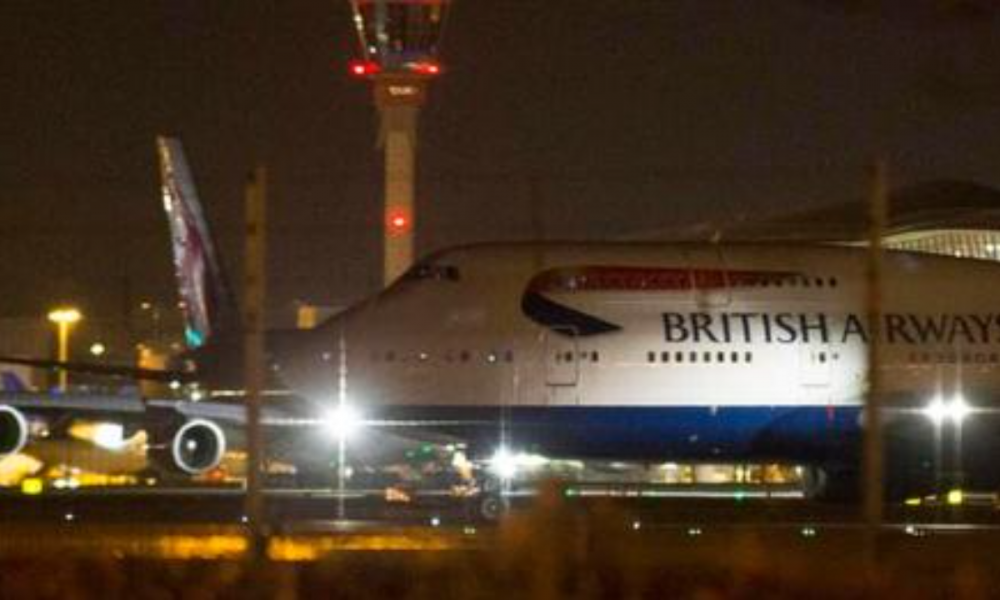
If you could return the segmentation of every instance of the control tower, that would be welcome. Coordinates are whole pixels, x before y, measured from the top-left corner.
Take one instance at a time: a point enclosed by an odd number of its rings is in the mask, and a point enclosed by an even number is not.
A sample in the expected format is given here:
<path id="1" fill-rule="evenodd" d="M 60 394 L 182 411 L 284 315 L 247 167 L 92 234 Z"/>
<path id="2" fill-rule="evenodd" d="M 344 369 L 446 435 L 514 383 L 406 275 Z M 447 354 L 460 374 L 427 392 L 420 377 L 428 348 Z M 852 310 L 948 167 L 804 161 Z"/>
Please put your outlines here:
<path id="1" fill-rule="evenodd" d="M 380 115 L 379 143 L 384 150 L 385 179 L 384 202 L 384 282 L 387 286 L 411 265 L 414 256 L 415 196 L 415 169 L 419 113 L 426 100 L 426 92 L 429 81 L 442 73 L 442 67 L 437 56 L 437 49 L 451 0 L 350 0 L 354 22 L 360 42 L 361 58 L 349 64 L 351 75 L 372 81 L 375 103 Z"/>

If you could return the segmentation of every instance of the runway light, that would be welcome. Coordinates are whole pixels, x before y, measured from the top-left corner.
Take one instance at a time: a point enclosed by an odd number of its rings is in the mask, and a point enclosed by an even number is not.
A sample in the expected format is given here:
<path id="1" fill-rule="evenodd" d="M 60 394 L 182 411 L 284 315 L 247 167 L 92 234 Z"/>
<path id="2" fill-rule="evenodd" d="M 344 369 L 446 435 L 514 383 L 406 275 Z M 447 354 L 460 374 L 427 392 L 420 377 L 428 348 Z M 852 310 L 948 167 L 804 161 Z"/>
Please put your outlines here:
<path id="1" fill-rule="evenodd" d="M 946 501 L 948 505 L 953 506 L 961 506 L 964 502 L 964 492 L 960 489 L 954 489 L 949 491 L 946 497 Z"/>
<path id="2" fill-rule="evenodd" d="M 362 426 L 363 422 L 358 412 L 349 406 L 345 404 L 336 407 L 330 410 L 325 416 L 323 425 L 326 431 L 335 439 L 339 441 L 349 439 Z"/>

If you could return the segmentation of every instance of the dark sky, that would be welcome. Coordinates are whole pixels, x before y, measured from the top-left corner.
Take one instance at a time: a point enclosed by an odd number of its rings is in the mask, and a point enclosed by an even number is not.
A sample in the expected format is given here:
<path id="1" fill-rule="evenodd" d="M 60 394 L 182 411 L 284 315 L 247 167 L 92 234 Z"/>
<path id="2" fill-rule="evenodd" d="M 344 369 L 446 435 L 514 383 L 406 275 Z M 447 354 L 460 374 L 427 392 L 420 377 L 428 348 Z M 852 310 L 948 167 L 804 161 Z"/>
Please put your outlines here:
<path id="1" fill-rule="evenodd" d="M 1000 16 L 988 0 L 824 1 L 820 0 L 457 0 L 442 48 L 448 74 L 435 84 L 421 124 L 418 245 L 421 253 L 459 242 L 532 237 L 532 203 L 537 203 L 549 238 L 605 239 L 702 220 L 772 212 L 852 199 L 863 194 L 864 165 L 878 154 L 891 160 L 896 184 L 949 176 L 1000 186 Z M 153 137 L 162 131 L 178 135 L 185 142 L 201 194 L 230 268 L 239 267 L 242 179 L 256 161 L 268 164 L 272 181 L 271 280 L 274 313 L 287 317 L 295 299 L 339 304 L 372 292 L 380 286 L 380 158 L 374 146 L 377 124 L 367 86 L 345 75 L 355 43 L 346 0 L 88 2 L 8 0 L 0 10 L 0 314 L 35 314 L 59 299 L 78 300 L 92 313 L 113 314 L 141 298 L 174 299 L 167 240 L 159 203 Z"/>

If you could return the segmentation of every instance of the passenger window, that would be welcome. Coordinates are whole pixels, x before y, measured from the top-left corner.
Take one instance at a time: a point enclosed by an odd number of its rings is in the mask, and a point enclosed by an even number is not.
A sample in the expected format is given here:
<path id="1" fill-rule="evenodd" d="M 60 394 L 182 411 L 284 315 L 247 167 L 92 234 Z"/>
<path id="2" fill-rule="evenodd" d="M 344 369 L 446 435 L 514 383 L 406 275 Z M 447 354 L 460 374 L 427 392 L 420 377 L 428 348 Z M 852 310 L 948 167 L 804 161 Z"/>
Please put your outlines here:
<path id="1" fill-rule="evenodd" d="M 661 353 L 661 361 L 665 363 L 670 362 L 670 353 L 666 351 L 662 352 Z"/>
<path id="2" fill-rule="evenodd" d="M 739 353 L 734 351 L 730 353 L 730 361 L 733 363 L 738 363 L 739 361 Z"/>
<path id="3" fill-rule="evenodd" d="M 725 353 L 720 351 L 721 352 L 717 352 L 716 357 L 717 362 L 724 363 L 725 361 Z"/>
<path id="4" fill-rule="evenodd" d="M 674 358 L 676 363 L 683 363 L 684 361 L 684 354 L 681 352 L 675 352 Z"/>
<path id="5" fill-rule="evenodd" d="M 599 353 L 596 351 L 592 351 L 591 356 L 591 361 L 595 363 L 599 362 Z"/>
<path id="6" fill-rule="evenodd" d="M 751 352 L 745 352 L 744 355 L 744 362 L 749 363 L 753 362 L 753 356 Z"/>
<path id="7" fill-rule="evenodd" d="M 647 354 L 647 362 L 652 363 L 656 362 L 656 356 L 655 352 L 651 351 L 650 350 Z"/>
<path id="8" fill-rule="evenodd" d="M 698 361 L 698 353 L 693 351 L 689 353 L 689 356 L 690 362 L 695 363 Z"/>

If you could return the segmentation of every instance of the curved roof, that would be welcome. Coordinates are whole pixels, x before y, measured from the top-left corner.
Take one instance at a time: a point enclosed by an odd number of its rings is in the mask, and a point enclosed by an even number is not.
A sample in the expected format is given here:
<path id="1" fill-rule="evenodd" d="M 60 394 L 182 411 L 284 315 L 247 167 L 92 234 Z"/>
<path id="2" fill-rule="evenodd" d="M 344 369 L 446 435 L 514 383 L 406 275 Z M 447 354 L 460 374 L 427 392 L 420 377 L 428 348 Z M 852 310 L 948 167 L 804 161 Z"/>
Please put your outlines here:
<path id="1" fill-rule="evenodd" d="M 971 182 L 948 180 L 938 180 L 902 187 L 890 193 L 886 236 L 935 230 L 970 229 L 984 231 L 1000 231 L 1000 190 Z M 852 241 L 865 239 L 868 234 L 868 206 L 863 200 L 853 203 L 820 208 L 753 222 L 735 222 L 712 228 L 701 226 L 693 231 L 700 237 L 719 237 L 726 240 L 751 241 Z"/>

